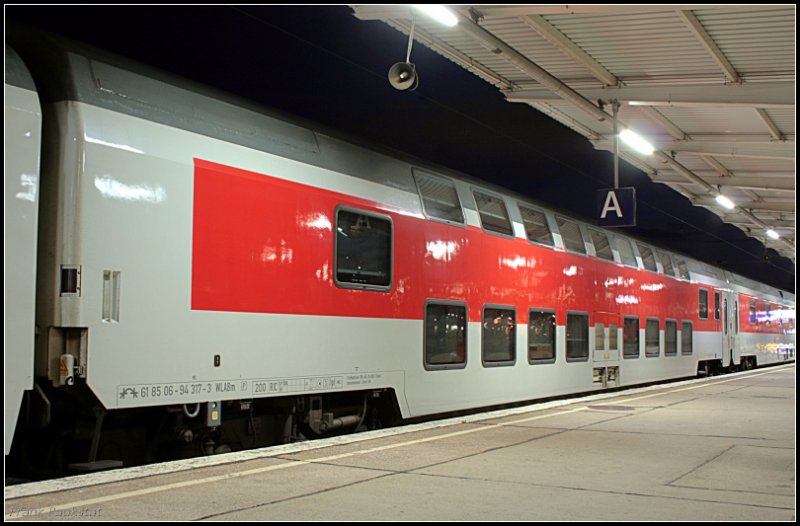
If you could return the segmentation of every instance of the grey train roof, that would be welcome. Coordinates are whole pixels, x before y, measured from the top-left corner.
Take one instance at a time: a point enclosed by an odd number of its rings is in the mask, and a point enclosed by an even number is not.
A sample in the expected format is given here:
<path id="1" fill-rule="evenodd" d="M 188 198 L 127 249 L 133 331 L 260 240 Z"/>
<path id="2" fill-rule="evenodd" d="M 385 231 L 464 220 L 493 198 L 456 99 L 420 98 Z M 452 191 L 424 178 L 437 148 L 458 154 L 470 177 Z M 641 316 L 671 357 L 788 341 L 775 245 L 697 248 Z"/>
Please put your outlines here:
<path id="1" fill-rule="evenodd" d="M 47 80 L 36 85 L 43 104 L 67 100 L 78 101 L 174 127 L 346 174 L 408 192 L 418 193 L 409 166 L 417 166 L 452 178 L 463 183 L 488 189 L 524 203 L 529 203 L 585 224 L 589 223 L 550 205 L 449 169 L 442 168 L 381 146 L 359 146 L 360 141 L 336 138 L 340 134 L 295 117 L 289 117 L 273 110 L 104 51 L 35 29 L 10 25 L 6 34 L 6 83 L 30 88 L 32 81 L 9 44 L 22 55 L 35 80 L 40 77 Z M 718 286 L 733 283 L 752 293 L 766 294 L 777 302 L 794 304 L 794 295 L 680 254 L 687 263 L 692 274 L 705 276 Z M 626 235 L 630 239 L 659 248 L 646 240 Z M 465 208 L 476 210 L 475 204 L 461 202 Z M 513 212 L 513 220 L 521 222 L 517 212 Z M 664 252 L 678 254 L 670 249 Z"/>

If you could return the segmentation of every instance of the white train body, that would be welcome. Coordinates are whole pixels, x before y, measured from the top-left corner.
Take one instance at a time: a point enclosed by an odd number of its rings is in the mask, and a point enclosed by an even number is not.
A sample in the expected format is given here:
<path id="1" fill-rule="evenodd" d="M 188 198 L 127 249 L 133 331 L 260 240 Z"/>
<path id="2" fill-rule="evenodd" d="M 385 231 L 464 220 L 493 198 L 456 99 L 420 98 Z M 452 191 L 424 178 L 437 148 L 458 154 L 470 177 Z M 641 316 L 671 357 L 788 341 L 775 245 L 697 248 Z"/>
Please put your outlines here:
<path id="1" fill-rule="evenodd" d="M 495 188 L 447 171 L 370 151 L 252 109 L 86 55 L 41 44 L 20 51 L 39 83 L 43 120 L 41 192 L 19 198 L 24 174 L 37 178 L 35 143 L 38 121 L 36 92 L 6 83 L 6 130 L 32 129 L 25 148 L 9 144 L 15 135 L 6 134 L 6 451 L 8 455 L 22 391 L 33 389 L 32 376 L 56 389 L 86 386 L 106 411 L 175 406 L 192 409 L 196 404 L 316 396 L 348 392 L 391 393 L 404 418 L 694 375 L 707 364 L 722 366 L 762 365 L 794 359 L 794 296 L 666 251 L 653 251 L 653 263 L 645 262 L 647 242 L 633 240 L 633 263 L 618 248 L 626 237 L 609 232 L 611 262 L 598 257 L 597 229 Z M 363 222 L 390 239 L 376 259 L 388 258 L 388 267 L 370 271 L 345 269 L 345 227 L 356 229 Z M 437 218 L 423 201 L 428 183 L 456 193 L 462 221 Z M 529 241 L 519 204 L 545 217 L 553 247 Z M 533 323 L 553 313 L 554 346 L 537 355 L 532 343 Z M 561 229 L 578 225 L 586 254 L 573 254 Z M 31 347 L 34 335 L 31 268 L 37 266 L 35 372 Z M 29 223 L 41 198 L 38 259 L 29 248 L 38 238 Z M 59 75 L 47 89 L 41 68 L 54 64 Z M 699 316 L 698 291 L 707 290 L 706 317 Z M 501 202 L 512 230 L 502 233 L 502 210 L 492 215 Z M 666 275 L 662 255 L 674 261 L 676 276 Z M 427 345 L 455 353 L 440 359 Z"/>
<path id="2" fill-rule="evenodd" d="M 41 141 L 41 111 L 32 78 L 22 69 L 19 57 L 6 46 L 6 63 L 18 66 L 6 72 L 5 101 L 5 132 L 4 240 L 4 314 L 5 426 L 5 453 L 8 454 L 24 392 L 33 389 L 35 279 L 36 275 L 36 252 L 40 147 Z"/>

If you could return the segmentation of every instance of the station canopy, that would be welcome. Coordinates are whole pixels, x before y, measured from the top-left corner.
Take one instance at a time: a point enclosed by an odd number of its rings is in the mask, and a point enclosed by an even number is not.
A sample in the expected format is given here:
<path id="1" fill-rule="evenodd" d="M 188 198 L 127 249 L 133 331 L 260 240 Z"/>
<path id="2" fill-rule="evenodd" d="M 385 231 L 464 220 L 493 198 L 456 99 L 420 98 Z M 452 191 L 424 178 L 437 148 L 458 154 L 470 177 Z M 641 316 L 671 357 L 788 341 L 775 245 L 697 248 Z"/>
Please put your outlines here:
<path id="1" fill-rule="evenodd" d="M 656 147 L 652 155 L 640 154 L 619 141 L 620 157 L 692 201 L 694 205 L 704 207 L 795 262 L 795 5 L 452 5 L 458 24 L 449 28 L 405 5 L 351 5 L 355 16 L 363 20 L 379 20 L 408 35 L 412 29 L 415 41 L 425 45 L 498 88 L 509 102 L 528 104 L 587 138 L 597 149 L 613 151 L 613 107 L 618 107 L 618 129 L 631 128 Z M 734 209 L 726 209 L 715 200 L 720 193 L 734 203 Z M 769 229 L 781 237 L 774 239 L 766 235 Z"/>

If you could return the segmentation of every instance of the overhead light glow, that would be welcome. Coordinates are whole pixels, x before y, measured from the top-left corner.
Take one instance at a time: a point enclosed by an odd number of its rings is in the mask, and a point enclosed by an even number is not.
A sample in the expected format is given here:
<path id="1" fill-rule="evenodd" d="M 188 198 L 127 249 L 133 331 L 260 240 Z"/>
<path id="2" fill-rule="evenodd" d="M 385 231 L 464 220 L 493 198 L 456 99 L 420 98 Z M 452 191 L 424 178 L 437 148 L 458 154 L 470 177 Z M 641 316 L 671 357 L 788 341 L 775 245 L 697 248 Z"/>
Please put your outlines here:
<path id="1" fill-rule="evenodd" d="M 651 144 L 638 134 L 630 130 L 627 129 L 620 132 L 619 137 L 628 145 L 640 153 L 647 155 L 651 155 L 655 149 Z"/>
<path id="2" fill-rule="evenodd" d="M 716 196 L 716 201 L 721 205 L 728 209 L 732 209 L 735 208 L 735 204 L 729 199 L 723 195 L 721 194 L 720 194 Z"/>
<path id="3" fill-rule="evenodd" d="M 447 8 L 441 5 L 429 5 L 423 4 L 421 5 L 411 5 L 416 9 L 424 13 L 438 22 L 448 27 L 453 27 L 457 25 L 458 21 L 455 15 Z"/>
<path id="4" fill-rule="evenodd" d="M 768 229 L 766 232 L 766 235 L 771 238 L 771 239 L 776 240 L 780 238 L 780 236 L 777 232 L 772 229 Z"/>

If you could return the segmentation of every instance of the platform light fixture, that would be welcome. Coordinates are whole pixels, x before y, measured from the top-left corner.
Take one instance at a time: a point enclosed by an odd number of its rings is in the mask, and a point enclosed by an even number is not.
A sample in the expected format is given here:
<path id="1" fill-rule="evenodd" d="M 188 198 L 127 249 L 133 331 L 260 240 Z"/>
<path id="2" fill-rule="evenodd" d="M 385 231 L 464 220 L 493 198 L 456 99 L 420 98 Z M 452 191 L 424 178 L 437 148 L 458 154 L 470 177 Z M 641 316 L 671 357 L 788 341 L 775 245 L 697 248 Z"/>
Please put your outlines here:
<path id="1" fill-rule="evenodd" d="M 766 229 L 766 235 L 770 238 L 774 240 L 779 240 L 780 236 L 776 231 L 772 229 L 768 229 L 767 231 Z"/>
<path id="2" fill-rule="evenodd" d="M 735 204 L 728 198 L 721 194 L 720 194 L 716 196 L 716 200 L 719 204 L 728 209 L 733 209 L 735 208 Z"/>
<path id="3" fill-rule="evenodd" d="M 651 155 L 655 149 L 650 143 L 637 133 L 626 128 L 619 133 L 619 137 L 629 146 L 636 150 L 636 151 L 645 155 Z"/>
<path id="4" fill-rule="evenodd" d="M 458 23 L 458 19 L 449 9 L 441 5 L 434 5 L 423 4 L 419 5 L 412 5 L 412 7 L 420 11 L 442 24 L 448 27 L 455 27 Z"/>

